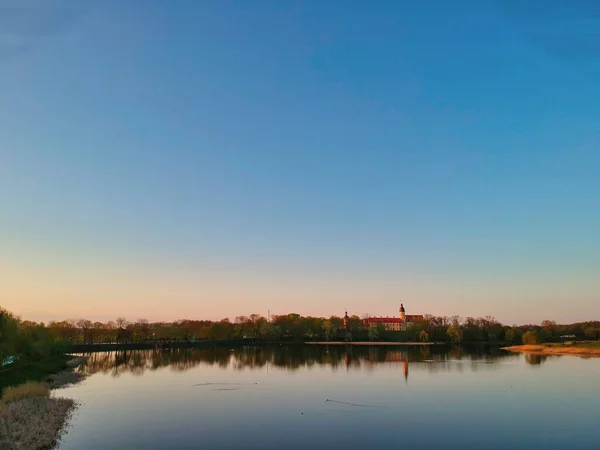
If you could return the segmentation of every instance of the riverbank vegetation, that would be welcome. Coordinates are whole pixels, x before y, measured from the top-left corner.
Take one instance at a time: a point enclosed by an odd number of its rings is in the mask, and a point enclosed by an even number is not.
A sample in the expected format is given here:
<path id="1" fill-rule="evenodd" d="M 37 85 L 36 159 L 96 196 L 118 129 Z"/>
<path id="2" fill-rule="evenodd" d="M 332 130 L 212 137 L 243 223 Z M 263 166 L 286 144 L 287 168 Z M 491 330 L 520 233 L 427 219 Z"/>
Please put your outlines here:
<path id="1" fill-rule="evenodd" d="M 8 366 L 0 370 L 0 390 L 10 386 L 18 385 L 28 381 L 44 381 L 51 375 L 59 372 L 63 370 L 67 367 L 67 363 L 72 357 L 68 355 L 56 355 L 40 361 L 28 361 L 21 359 L 13 365 Z"/>
<path id="2" fill-rule="evenodd" d="M 23 321 L 4 309 L 0 308 L 0 366 L 5 367 L 12 364 L 16 364 L 21 360 L 30 361 L 41 361 L 50 357 L 64 354 L 70 350 L 71 341 L 56 337 L 50 328 L 41 323 L 40 324 L 28 321 Z"/>
<path id="3" fill-rule="evenodd" d="M 42 381 L 47 378 L 49 374 L 55 373 L 65 368 L 66 363 L 71 359 L 66 353 L 70 351 L 72 347 L 71 341 L 54 337 L 51 329 L 43 324 L 38 324 L 31 322 L 23 321 L 9 312 L 0 308 L 0 390 L 10 386 L 21 384 L 27 381 Z"/>
<path id="4" fill-rule="evenodd" d="M 38 349 L 45 349 L 45 353 L 59 351 L 70 343 L 81 344 L 117 343 L 124 344 L 161 341 L 181 341 L 245 339 L 268 342 L 283 341 L 342 341 L 347 340 L 381 342 L 444 342 L 456 344 L 468 342 L 483 342 L 517 344 L 535 344 L 568 340 L 600 340 L 600 321 L 569 324 L 559 324 L 546 320 L 539 325 L 510 326 L 502 324 L 491 316 L 462 318 L 458 316 L 446 317 L 427 315 L 417 320 L 406 331 L 387 331 L 382 326 L 367 329 L 359 316 L 354 315 L 349 318 L 348 330 L 343 329 L 343 318 L 338 316 L 324 317 L 312 317 L 291 313 L 267 318 L 258 314 L 236 317 L 233 321 L 227 318 L 217 321 L 184 319 L 172 322 L 151 322 L 145 319 L 130 321 L 122 317 L 110 322 L 95 322 L 85 319 L 51 322 L 45 325 L 28 321 L 20 322 L 20 326 L 26 336 L 42 337 L 34 347 Z"/>

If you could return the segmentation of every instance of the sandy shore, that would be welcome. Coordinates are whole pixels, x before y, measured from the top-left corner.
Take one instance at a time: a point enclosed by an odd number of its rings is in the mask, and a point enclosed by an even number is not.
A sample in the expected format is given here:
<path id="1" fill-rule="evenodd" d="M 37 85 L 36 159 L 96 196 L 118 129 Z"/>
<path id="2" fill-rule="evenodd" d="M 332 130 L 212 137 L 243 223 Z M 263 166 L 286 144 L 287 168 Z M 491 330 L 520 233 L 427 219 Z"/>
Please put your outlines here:
<path id="1" fill-rule="evenodd" d="M 307 342 L 304 344 L 313 345 L 345 345 L 368 346 L 374 346 L 372 345 L 381 346 L 424 346 L 435 345 L 438 343 L 430 342 L 371 342 L 367 341 L 351 342 L 344 342 L 334 341 L 330 342 L 324 341 L 325 342 L 320 341 L 318 342 Z"/>
<path id="2" fill-rule="evenodd" d="M 600 348 L 587 347 L 567 346 L 533 345 L 518 345 L 520 346 L 503 347 L 502 349 L 507 351 L 525 353 L 537 355 L 567 355 L 585 357 L 600 357 Z"/>

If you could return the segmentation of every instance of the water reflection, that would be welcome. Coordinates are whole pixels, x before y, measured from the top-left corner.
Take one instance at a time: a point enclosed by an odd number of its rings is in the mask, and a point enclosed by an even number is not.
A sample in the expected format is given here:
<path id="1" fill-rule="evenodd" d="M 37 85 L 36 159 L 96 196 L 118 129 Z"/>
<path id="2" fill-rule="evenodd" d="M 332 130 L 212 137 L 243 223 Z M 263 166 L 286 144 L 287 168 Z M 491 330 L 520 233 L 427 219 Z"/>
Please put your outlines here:
<path id="1" fill-rule="evenodd" d="M 117 377 L 125 373 L 141 376 L 146 372 L 168 367 L 170 370 L 178 372 L 185 371 L 200 365 L 217 366 L 222 369 L 245 370 L 255 370 L 273 367 L 293 372 L 318 366 L 327 367 L 334 371 L 341 369 L 373 371 L 378 365 L 386 364 L 399 367 L 407 380 L 410 368 L 432 372 L 472 370 L 470 371 L 491 370 L 501 361 L 518 359 L 519 355 L 506 352 L 498 349 L 430 347 L 386 347 L 370 346 L 366 347 L 344 346 L 291 346 L 254 346 L 231 348 L 216 347 L 211 348 L 153 350 L 132 350 L 85 353 L 89 361 L 79 369 L 89 375 L 100 373 L 108 374 Z M 540 364 L 546 358 L 532 355 L 524 359 L 529 364 Z"/>
<path id="2" fill-rule="evenodd" d="M 140 448 L 279 450 L 283 447 L 292 450 L 309 448 L 346 449 L 362 448 L 475 449 L 499 450 L 529 448 L 552 448 L 585 449 L 596 448 L 600 437 L 597 425 L 598 397 L 593 395 L 600 372 L 600 360 L 560 357 L 523 356 L 492 348 L 477 348 L 374 346 L 276 346 L 205 348 L 91 353 L 83 371 L 91 375 L 85 382 L 66 389 L 60 394 L 78 401 L 81 405 L 60 450 Z"/>
<path id="3" fill-rule="evenodd" d="M 534 365 L 540 365 L 548 359 L 548 355 L 527 354 L 525 354 L 524 357 L 527 364 Z"/>

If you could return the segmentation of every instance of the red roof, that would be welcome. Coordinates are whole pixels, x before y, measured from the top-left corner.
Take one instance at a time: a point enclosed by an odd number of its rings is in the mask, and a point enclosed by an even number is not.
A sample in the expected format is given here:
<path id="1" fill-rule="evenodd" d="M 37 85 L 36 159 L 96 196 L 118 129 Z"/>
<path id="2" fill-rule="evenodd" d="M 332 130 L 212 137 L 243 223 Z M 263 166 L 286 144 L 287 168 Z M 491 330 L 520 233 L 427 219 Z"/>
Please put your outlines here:
<path id="1" fill-rule="evenodd" d="M 405 315 L 406 319 L 410 320 L 415 319 L 421 319 L 425 316 L 421 315 Z"/>

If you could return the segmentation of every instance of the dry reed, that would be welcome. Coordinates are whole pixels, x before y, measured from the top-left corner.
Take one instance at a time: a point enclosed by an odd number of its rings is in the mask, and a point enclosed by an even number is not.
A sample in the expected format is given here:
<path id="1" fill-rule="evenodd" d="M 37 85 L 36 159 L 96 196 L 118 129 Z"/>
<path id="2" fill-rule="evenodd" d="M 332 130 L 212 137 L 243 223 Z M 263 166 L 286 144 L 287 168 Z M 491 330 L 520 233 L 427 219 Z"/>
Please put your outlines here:
<path id="1" fill-rule="evenodd" d="M 0 450 L 22 450 L 47 449 L 54 448 L 60 439 L 64 427 L 76 404 L 73 400 L 62 398 L 50 398 L 50 388 L 58 388 L 77 383 L 85 378 L 84 374 L 71 371 L 64 371 L 50 376 L 48 384 L 36 382 L 28 382 L 18 386 L 9 387 L 4 390 L 0 403 Z M 67 363 L 67 367 L 74 368 L 85 362 L 87 358 L 78 356 Z"/>
<path id="2" fill-rule="evenodd" d="M 7 404 L 5 417 L 0 417 L 0 449 L 13 449 L 26 450 L 54 448 L 57 444 L 64 426 L 76 404 L 73 400 L 61 398 L 31 397 Z"/>
<path id="3" fill-rule="evenodd" d="M 49 397 L 50 393 L 50 389 L 45 383 L 33 382 L 30 381 L 18 386 L 9 387 L 5 389 L 2 396 L 2 399 L 6 404 L 29 398 L 40 397 Z"/>

